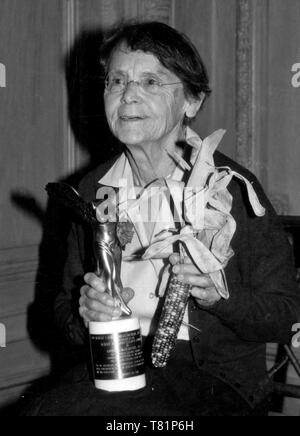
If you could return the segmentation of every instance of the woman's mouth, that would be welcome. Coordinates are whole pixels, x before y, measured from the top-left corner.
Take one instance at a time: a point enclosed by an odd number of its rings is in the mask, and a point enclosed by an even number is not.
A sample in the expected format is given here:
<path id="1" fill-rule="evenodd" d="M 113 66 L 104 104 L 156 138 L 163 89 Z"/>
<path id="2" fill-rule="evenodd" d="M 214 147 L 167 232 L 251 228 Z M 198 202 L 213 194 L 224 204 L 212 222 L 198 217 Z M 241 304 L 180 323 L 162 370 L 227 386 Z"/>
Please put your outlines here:
<path id="1" fill-rule="evenodd" d="M 134 115 L 130 116 L 128 116 L 122 115 L 124 116 L 120 116 L 120 120 L 124 122 L 134 122 L 141 121 L 145 119 L 145 117 L 141 116 Z"/>

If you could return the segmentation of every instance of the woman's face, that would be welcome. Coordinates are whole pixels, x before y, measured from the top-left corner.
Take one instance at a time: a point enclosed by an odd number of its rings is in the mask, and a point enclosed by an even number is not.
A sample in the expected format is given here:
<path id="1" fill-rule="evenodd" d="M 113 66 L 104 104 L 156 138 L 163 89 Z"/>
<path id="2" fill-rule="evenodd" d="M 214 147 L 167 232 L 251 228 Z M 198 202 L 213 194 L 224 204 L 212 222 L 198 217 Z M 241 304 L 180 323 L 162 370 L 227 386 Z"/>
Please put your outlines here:
<path id="1" fill-rule="evenodd" d="M 119 140 L 127 145 L 139 146 L 158 144 L 163 146 L 171 140 L 175 143 L 181 131 L 184 115 L 195 116 L 199 106 L 195 107 L 195 103 L 189 102 L 185 96 L 183 86 L 178 77 L 163 66 L 154 55 L 140 51 L 131 51 L 127 48 L 120 46 L 113 54 L 110 62 L 108 72 L 119 77 L 126 77 L 128 84 L 124 90 L 116 93 L 112 93 L 106 90 L 104 95 L 106 115 L 111 130 Z M 152 78 L 157 79 L 162 83 L 180 82 L 169 86 L 161 86 L 158 93 L 154 95 L 144 90 L 136 83 L 145 78 Z M 191 113 L 192 105 L 195 113 Z"/>

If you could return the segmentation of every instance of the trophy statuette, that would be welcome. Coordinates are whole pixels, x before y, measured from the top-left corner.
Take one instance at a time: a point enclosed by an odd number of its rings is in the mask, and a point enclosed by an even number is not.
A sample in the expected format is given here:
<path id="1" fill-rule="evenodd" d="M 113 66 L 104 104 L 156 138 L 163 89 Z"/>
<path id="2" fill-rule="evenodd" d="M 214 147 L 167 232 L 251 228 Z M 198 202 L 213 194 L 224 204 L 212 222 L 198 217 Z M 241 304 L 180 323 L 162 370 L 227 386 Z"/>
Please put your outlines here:
<path id="1" fill-rule="evenodd" d="M 118 220 L 103 222 L 97 219 L 97 207 L 102 203 L 98 201 L 86 203 L 75 189 L 65 183 L 49 183 L 46 188 L 49 196 L 71 209 L 86 223 L 92 227 L 93 233 L 93 249 L 96 265 L 96 274 L 104 279 L 106 286 L 106 290 L 113 298 L 122 311 L 121 317 L 108 322 L 89 322 L 90 345 L 95 384 L 96 388 L 112 392 L 121 391 L 131 391 L 141 389 L 146 386 L 146 381 L 144 367 L 144 358 L 142 348 L 142 338 L 138 319 L 130 317 L 132 313 L 122 297 L 121 267 L 122 257 L 122 249 L 117 232 Z"/>

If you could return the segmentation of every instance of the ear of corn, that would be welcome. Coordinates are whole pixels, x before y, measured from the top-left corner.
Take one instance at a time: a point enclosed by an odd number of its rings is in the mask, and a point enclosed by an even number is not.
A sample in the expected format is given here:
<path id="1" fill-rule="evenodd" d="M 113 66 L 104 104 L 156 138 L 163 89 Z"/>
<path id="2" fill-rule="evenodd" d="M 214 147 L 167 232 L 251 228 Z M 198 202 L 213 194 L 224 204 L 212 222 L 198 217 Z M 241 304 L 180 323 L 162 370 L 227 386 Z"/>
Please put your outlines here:
<path id="1" fill-rule="evenodd" d="M 185 284 L 178 280 L 176 275 L 172 273 L 168 288 L 166 292 L 165 300 L 160 319 L 159 324 L 154 340 L 152 350 L 152 362 L 155 367 L 162 368 L 166 366 L 169 359 L 176 346 L 176 343 L 180 327 L 181 326 L 192 286 L 188 284 Z"/>

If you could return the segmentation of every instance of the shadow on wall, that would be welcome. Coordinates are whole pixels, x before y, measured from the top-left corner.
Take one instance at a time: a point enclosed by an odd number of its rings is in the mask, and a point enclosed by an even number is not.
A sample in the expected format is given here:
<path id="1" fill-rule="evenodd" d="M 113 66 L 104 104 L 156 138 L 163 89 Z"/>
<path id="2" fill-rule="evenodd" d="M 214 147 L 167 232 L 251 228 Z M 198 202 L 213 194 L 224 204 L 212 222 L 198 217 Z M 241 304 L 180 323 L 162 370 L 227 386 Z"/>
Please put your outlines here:
<path id="1" fill-rule="evenodd" d="M 118 153 L 120 145 L 110 132 L 106 121 L 103 98 L 104 84 L 104 73 L 99 63 L 101 42 L 104 34 L 100 31 L 89 32 L 85 30 L 76 41 L 70 55 L 65 61 L 65 67 L 68 91 L 69 113 L 70 122 L 77 141 L 83 149 L 87 151 L 90 157 L 90 167 L 92 168 L 109 159 L 115 154 Z"/>
<path id="2" fill-rule="evenodd" d="M 49 201 L 45 211 L 30 192 L 24 194 L 24 190 L 11 192 L 11 202 L 23 213 L 30 215 L 32 219 L 37 220 L 44 230 L 39 252 L 39 265 L 37 275 L 34 302 L 28 307 L 28 329 L 31 339 L 40 350 L 49 353 L 51 361 L 51 373 L 50 382 L 84 357 L 81 353 L 63 340 L 54 323 L 53 303 L 62 284 L 63 271 L 67 252 L 67 239 L 71 224 L 74 219 L 71 213 L 62 206 Z M 69 54 L 64 60 L 64 65 L 68 94 L 68 106 L 70 123 L 77 142 L 89 155 L 89 163 L 75 173 L 60 181 L 66 182 L 77 188 L 82 177 L 91 170 L 110 159 L 120 151 L 121 145 L 111 134 L 106 121 L 102 96 L 104 88 L 103 73 L 99 62 L 100 48 L 103 37 L 103 31 L 83 31 L 76 40 Z M 30 389 L 31 392 L 42 390 L 39 383 Z M 78 299 L 74 304 L 74 309 L 78 314 Z"/>

